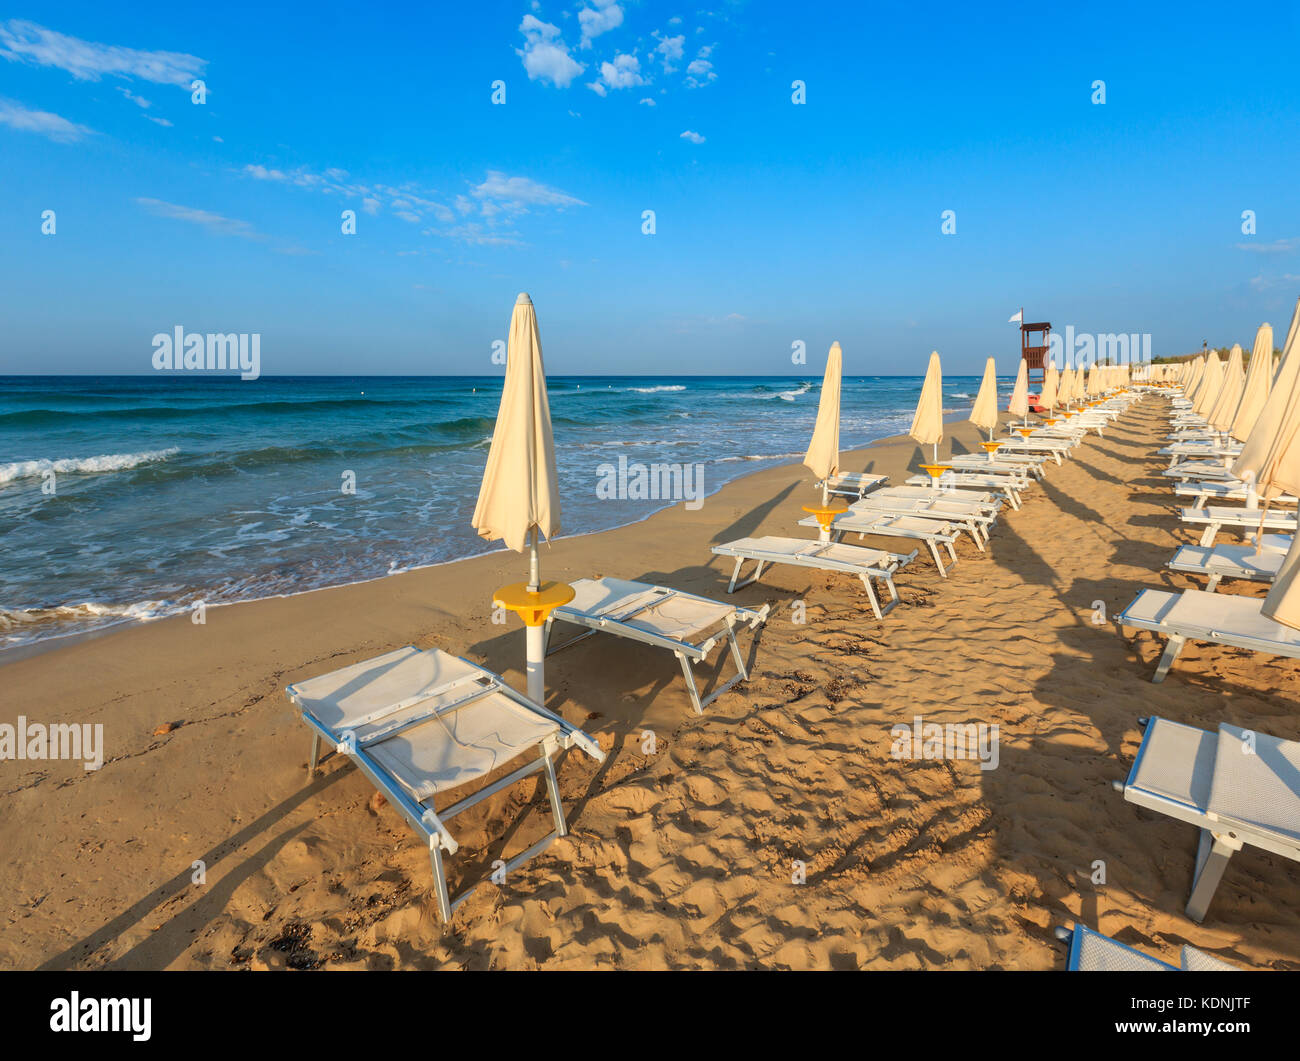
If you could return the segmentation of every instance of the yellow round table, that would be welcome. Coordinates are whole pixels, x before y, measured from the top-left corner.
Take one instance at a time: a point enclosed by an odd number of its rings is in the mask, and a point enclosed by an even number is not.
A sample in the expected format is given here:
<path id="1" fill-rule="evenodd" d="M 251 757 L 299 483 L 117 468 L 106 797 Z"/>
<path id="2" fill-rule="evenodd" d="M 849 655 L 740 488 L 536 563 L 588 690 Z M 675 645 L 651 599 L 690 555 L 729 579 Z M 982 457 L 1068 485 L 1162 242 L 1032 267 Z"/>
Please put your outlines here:
<path id="1" fill-rule="evenodd" d="M 848 511 L 847 504 L 832 505 L 828 503 L 827 505 L 802 505 L 802 510 L 811 514 L 815 517 L 822 531 L 828 534 L 836 516 L 840 515 Z"/>
<path id="2" fill-rule="evenodd" d="M 936 485 L 943 474 L 951 469 L 951 465 L 935 464 L 921 464 L 920 468 L 928 473 L 932 480 L 932 485 Z"/>
<path id="3" fill-rule="evenodd" d="M 513 583 L 498 590 L 492 599 L 507 609 L 518 614 L 526 626 L 534 627 L 543 625 L 552 610 L 571 601 L 576 595 L 571 585 L 552 581 L 540 583 L 538 592 L 530 592 L 526 582 Z"/>

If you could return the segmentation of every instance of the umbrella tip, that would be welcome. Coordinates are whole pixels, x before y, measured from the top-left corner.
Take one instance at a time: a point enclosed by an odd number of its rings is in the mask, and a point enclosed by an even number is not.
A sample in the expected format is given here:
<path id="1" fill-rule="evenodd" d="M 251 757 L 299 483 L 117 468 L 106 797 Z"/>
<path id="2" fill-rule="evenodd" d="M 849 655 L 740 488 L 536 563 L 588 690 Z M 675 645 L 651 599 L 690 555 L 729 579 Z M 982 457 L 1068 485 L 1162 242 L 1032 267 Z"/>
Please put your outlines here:
<path id="1" fill-rule="evenodd" d="M 531 305 L 531 298 L 527 293 L 522 292 L 517 296 L 516 305 Z"/>

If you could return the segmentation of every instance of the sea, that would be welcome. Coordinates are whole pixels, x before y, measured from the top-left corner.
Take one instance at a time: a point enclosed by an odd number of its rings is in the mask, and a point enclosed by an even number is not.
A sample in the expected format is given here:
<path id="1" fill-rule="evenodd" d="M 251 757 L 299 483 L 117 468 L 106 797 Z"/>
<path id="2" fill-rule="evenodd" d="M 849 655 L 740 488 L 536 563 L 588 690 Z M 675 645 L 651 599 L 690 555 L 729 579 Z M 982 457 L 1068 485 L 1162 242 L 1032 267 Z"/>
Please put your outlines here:
<path id="1" fill-rule="evenodd" d="M 16 647 L 190 610 L 368 580 L 503 548 L 482 540 L 470 526 L 500 398 L 501 377 L 265 377 L 255 380 L 206 376 L 0 376 L 0 660 Z M 610 496 L 611 468 L 679 464 L 706 495 L 756 469 L 801 460 L 815 422 L 821 379 L 809 377 L 551 376 L 548 383 L 562 498 L 562 535 L 590 533 L 635 522 L 682 500 Z M 922 383 L 919 376 L 845 377 L 841 386 L 841 447 L 847 450 L 908 429 Z M 957 376 L 944 378 L 944 412 L 954 418 L 969 410 L 979 377 Z"/>

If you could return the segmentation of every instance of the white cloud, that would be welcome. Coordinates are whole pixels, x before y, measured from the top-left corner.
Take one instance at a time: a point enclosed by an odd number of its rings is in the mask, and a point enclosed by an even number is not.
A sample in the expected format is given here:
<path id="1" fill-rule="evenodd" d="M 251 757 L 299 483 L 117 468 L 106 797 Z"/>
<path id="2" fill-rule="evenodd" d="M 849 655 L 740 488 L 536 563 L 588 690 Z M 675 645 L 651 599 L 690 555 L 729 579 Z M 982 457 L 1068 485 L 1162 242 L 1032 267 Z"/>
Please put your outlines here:
<path id="1" fill-rule="evenodd" d="M 712 63 L 706 59 L 698 58 L 688 65 L 686 82 L 689 87 L 699 87 L 716 79 L 716 74 L 712 68 Z"/>
<path id="2" fill-rule="evenodd" d="M 259 240 L 263 238 L 249 222 L 228 218 L 205 210 L 174 204 L 151 198 L 138 198 L 134 201 L 154 216 L 177 220 L 198 225 L 217 235 L 230 236 Z"/>
<path id="3" fill-rule="evenodd" d="M 665 72 L 670 74 L 677 69 L 673 64 L 683 59 L 685 38 L 682 34 L 674 37 L 662 37 L 657 31 L 653 34 L 659 42 L 656 51 L 662 55 L 662 65 Z"/>
<path id="4" fill-rule="evenodd" d="M 376 215 L 379 211 L 381 204 L 379 199 L 372 197 L 365 197 L 362 201 L 362 209 L 369 215 Z"/>
<path id="5" fill-rule="evenodd" d="M 647 97 L 642 99 L 638 102 L 642 105 L 647 105 L 652 107 L 656 106 L 656 101 L 651 98 Z"/>
<path id="6" fill-rule="evenodd" d="M 1300 281 L 1300 275 L 1292 274 L 1285 274 L 1275 277 L 1266 277 L 1261 274 L 1251 279 L 1250 283 L 1252 288 L 1257 291 L 1266 291 L 1281 287 L 1291 287 Z"/>
<path id="7" fill-rule="evenodd" d="M 527 13 L 519 28 L 525 38 L 524 48 L 517 50 L 530 80 L 548 80 L 558 87 L 566 87 L 585 70 L 585 66 L 575 61 L 571 56 L 567 46 L 560 37 L 560 29 Z"/>
<path id="8" fill-rule="evenodd" d="M 12 19 L 0 24 L 0 54 L 4 59 L 63 69 L 77 79 L 95 81 L 106 75 L 131 78 L 188 88 L 194 79 L 201 77 L 208 61 L 185 53 L 141 50 L 86 41 L 50 30 L 29 21 Z"/>
<path id="9" fill-rule="evenodd" d="M 94 131 L 85 126 L 70 121 L 54 113 L 30 109 L 14 101 L 0 98 L 0 124 L 22 131 L 37 133 L 57 142 L 70 143 L 77 141 Z"/>
<path id="10" fill-rule="evenodd" d="M 530 206 L 548 206 L 560 209 L 570 206 L 586 206 L 585 202 L 559 190 L 524 177 L 511 177 L 499 171 L 489 171 L 485 180 L 472 190 L 472 195 L 482 203 L 484 211 L 506 210 L 514 212 L 524 211 Z"/>
<path id="11" fill-rule="evenodd" d="M 212 136 L 212 140 L 217 143 L 224 143 L 224 139 L 219 136 Z"/>
<path id="12" fill-rule="evenodd" d="M 163 127 L 172 128 L 173 124 L 170 120 L 160 117 L 145 115 L 148 120 Z"/>
<path id="13" fill-rule="evenodd" d="M 595 7 L 583 7 L 578 16 L 582 34 L 581 48 L 591 48 L 591 40 L 621 25 L 623 21 L 623 9 L 613 0 L 594 0 Z"/>
<path id="14" fill-rule="evenodd" d="M 1240 243 L 1236 244 L 1237 249 L 1263 255 L 1279 255 L 1291 253 L 1300 250 L 1300 236 L 1284 239 L 1278 239 L 1268 243 Z"/>
<path id="15" fill-rule="evenodd" d="M 706 138 L 700 134 L 690 130 L 687 130 L 680 134 L 680 138 L 687 140 L 694 144 L 700 144 L 705 142 Z"/>
<path id="16" fill-rule="evenodd" d="M 613 62 L 606 61 L 601 63 L 599 79 L 587 85 L 603 97 L 608 89 L 620 89 L 643 85 L 646 83 L 640 72 L 639 58 L 632 54 L 616 54 Z"/>
<path id="17" fill-rule="evenodd" d="M 143 109 L 149 109 L 152 105 L 150 101 L 132 92 L 127 88 L 123 86 L 118 86 L 117 91 L 122 94 L 125 98 Z"/>

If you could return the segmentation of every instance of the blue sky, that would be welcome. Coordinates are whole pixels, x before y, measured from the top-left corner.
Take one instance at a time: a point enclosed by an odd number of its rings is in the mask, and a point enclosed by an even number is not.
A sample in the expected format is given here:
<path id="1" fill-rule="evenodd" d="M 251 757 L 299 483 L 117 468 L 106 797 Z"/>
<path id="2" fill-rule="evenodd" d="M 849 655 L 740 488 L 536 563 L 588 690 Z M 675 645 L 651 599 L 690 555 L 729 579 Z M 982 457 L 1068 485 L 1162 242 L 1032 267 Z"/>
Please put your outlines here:
<path id="1" fill-rule="evenodd" d="M 152 335 L 173 329 L 261 333 L 262 373 L 492 373 L 491 342 L 504 336 L 517 291 L 533 294 L 550 373 L 791 373 L 790 344 L 802 339 L 818 372 L 831 339 L 841 341 L 849 373 L 922 373 L 930 349 L 942 352 L 948 373 L 976 372 L 990 353 L 1013 372 L 1019 336 L 1006 318 L 1017 309 L 1080 332 L 1151 332 L 1156 355 L 1251 339 L 1263 319 L 1284 334 L 1300 285 L 1300 93 L 1290 59 L 1300 42 L 1296 5 L 1090 4 L 1065 13 L 1044 5 L 801 5 L 710 1 L 710 5 L 521 2 L 374 6 L 316 2 L 293 13 L 251 4 L 29 4 L 0 20 L 0 372 L 148 372 Z M 357 234 L 340 233 L 344 209 L 357 211 Z M 41 235 L 43 210 L 56 211 L 56 235 Z M 205 105 L 190 102 L 195 76 L 209 89 Z M 956 234 L 941 234 L 942 211 L 956 211 Z M 1257 233 L 1242 235 L 1242 211 L 1255 211 Z M 642 211 L 655 210 L 656 234 L 642 234 Z M 806 83 L 806 104 L 791 103 L 794 80 Z M 1106 104 L 1091 102 L 1096 79 L 1106 81 Z M 493 81 L 504 82 L 506 103 L 492 104 Z"/>

